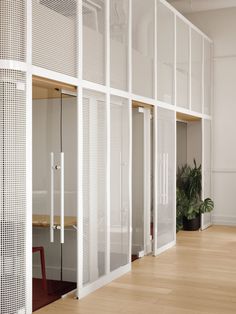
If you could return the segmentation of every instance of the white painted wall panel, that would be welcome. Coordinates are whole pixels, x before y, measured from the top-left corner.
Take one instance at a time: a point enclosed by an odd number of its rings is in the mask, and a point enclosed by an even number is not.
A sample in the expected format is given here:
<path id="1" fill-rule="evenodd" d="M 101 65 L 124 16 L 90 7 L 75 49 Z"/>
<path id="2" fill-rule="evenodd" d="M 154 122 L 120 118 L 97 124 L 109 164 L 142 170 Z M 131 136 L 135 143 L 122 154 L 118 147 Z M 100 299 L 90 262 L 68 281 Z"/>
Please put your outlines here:
<path id="1" fill-rule="evenodd" d="M 212 179 L 213 189 L 213 193 L 212 197 L 215 202 L 215 209 L 213 215 L 213 223 L 224 224 L 236 224 L 236 212 L 235 208 L 236 200 L 235 191 L 236 179 L 235 175 L 236 167 L 236 147 L 235 143 L 236 125 L 235 121 L 236 111 L 235 101 L 236 97 L 236 91 L 235 87 L 236 77 L 236 43 L 235 39 L 236 19 L 236 8 L 225 9 L 198 13 L 190 14 L 187 17 L 195 24 L 212 38 L 214 42 L 214 89 L 213 112 L 213 175 Z"/>

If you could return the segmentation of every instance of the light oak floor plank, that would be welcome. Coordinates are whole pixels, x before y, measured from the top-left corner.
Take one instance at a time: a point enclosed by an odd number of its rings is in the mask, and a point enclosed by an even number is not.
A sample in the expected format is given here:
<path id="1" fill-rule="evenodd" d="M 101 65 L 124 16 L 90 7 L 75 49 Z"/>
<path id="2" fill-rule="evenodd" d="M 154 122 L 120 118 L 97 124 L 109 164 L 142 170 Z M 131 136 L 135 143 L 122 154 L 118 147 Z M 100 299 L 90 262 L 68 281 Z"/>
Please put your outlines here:
<path id="1" fill-rule="evenodd" d="M 70 297 L 60 300 L 36 312 L 38 314 L 60 314 L 64 313 L 77 314 L 150 314 L 236 314 L 236 228 L 232 227 L 214 226 L 202 232 L 180 232 L 177 236 L 177 245 L 173 248 L 157 257 L 148 256 L 136 261 L 132 264 L 132 272 L 131 272 L 108 285 L 98 290 L 80 301 L 75 300 Z"/>

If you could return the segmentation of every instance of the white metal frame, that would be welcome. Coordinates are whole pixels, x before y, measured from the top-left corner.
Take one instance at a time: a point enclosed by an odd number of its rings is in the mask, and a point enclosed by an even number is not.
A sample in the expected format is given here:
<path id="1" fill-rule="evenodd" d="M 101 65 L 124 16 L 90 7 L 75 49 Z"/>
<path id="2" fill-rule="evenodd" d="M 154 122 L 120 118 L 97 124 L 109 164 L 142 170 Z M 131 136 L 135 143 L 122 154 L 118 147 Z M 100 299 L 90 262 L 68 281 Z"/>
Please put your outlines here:
<path id="1" fill-rule="evenodd" d="M 26 162 L 27 166 L 26 179 L 26 193 L 27 197 L 26 218 L 26 272 L 26 313 L 28 314 L 32 313 L 32 0 L 27 0 L 26 5 L 26 12 L 27 34 L 26 38 L 27 42 L 27 52 L 26 57 L 27 67 L 26 78 L 27 76 L 26 85 L 26 139 Z"/>
<path id="2" fill-rule="evenodd" d="M 109 28 L 110 18 L 109 13 L 110 5 L 110 1 L 106 0 L 106 86 L 83 80 L 83 29 L 82 12 L 83 0 L 78 0 L 77 17 L 77 77 L 73 77 L 46 69 L 32 65 L 32 0 L 27 0 L 27 60 L 26 64 L 16 61 L 0 60 L 0 68 L 4 68 L 21 70 L 27 72 L 27 114 L 27 123 L 26 127 L 27 133 L 27 144 L 26 151 L 27 173 L 26 187 L 27 197 L 27 222 L 26 239 L 27 259 L 26 263 L 27 275 L 27 285 L 26 289 L 27 307 L 27 314 L 32 312 L 32 238 L 32 151 L 32 75 L 35 75 L 73 85 L 77 87 L 78 121 L 78 168 L 77 172 L 78 182 L 77 208 L 78 222 L 78 230 L 77 237 L 78 243 L 77 260 L 78 264 L 77 293 L 77 297 L 80 298 L 127 272 L 131 269 L 132 226 L 132 205 L 132 141 L 130 147 L 129 173 L 130 219 L 130 259 L 128 264 L 110 274 L 109 260 L 110 240 L 109 242 L 110 227 L 109 223 L 110 215 L 110 195 L 109 191 L 110 173 L 110 146 L 108 140 L 107 155 L 108 159 L 107 168 L 107 256 L 106 260 L 107 264 L 106 275 L 84 289 L 83 284 L 83 188 L 82 172 L 83 166 L 83 130 L 82 126 L 83 116 L 82 108 L 83 96 L 83 89 L 89 89 L 106 94 L 107 114 L 107 137 L 110 138 L 110 105 L 109 107 L 111 94 L 128 99 L 129 104 L 130 142 L 132 138 L 132 100 L 143 102 L 154 106 L 154 207 L 154 212 L 157 212 L 157 139 L 156 135 L 157 129 L 157 107 L 165 108 L 171 110 L 193 115 L 201 118 L 211 120 L 211 116 L 204 114 L 204 98 L 202 113 L 197 113 L 187 109 L 176 107 L 176 17 L 180 18 L 189 26 L 190 30 L 196 31 L 206 40 L 212 43 L 210 39 L 184 17 L 166 1 L 164 0 L 155 0 L 155 32 L 154 63 L 155 67 L 154 78 L 154 99 L 141 96 L 132 93 L 132 4 L 129 0 L 129 25 L 128 80 L 128 92 L 116 89 L 110 87 L 110 37 Z M 174 13 L 174 87 L 174 106 L 157 100 L 157 82 L 158 78 L 157 67 L 157 23 L 156 19 L 157 7 L 157 1 L 159 1 Z M 156 230 L 154 230 L 154 247 L 156 247 Z M 162 249 L 162 251 L 174 245 L 175 241 Z M 202 62 L 204 63 L 204 49 Z M 204 137 L 204 127 L 203 129 L 203 139 Z"/>

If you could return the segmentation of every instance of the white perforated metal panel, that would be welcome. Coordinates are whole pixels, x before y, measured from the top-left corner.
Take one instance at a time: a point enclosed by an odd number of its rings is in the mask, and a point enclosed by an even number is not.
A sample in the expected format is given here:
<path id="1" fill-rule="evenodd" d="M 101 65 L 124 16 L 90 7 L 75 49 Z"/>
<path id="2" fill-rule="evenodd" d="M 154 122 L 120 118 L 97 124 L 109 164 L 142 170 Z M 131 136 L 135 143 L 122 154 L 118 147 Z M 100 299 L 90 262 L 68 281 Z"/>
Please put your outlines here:
<path id="1" fill-rule="evenodd" d="M 1 271 L 0 282 L 1 314 L 6 314 L 25 313 L 25 287 L 26 271 L 25 266 L 26 262 L 25 241 L 26 236 L 25 232 L 26 218 L 26 151 L 26 119 L 25 74 L 21 72 L 12 70 L 0 70 L 0 253 Z"/>
<path id="2" fill-rule="evenodd" d="M 175 236 L 175 192 L 175 152 L 175 117 L 174 112 L 163 108 L 157 108 L 157 148 L 158 156 L 157 154 L 158 162 L 158 202 L 156 220 L 155 222 L 156 226 L 153 230 L 157 230 L 156 240 L 157 238 L 156 249 L 156 253 L 159 253 L 174 242 Z"/>
<path id="3" fill-rule="evenodd" d="M 155 1 L 151 0 L 136 0 L 132 2 L 132 75 L 133 93 L 144 96 L 152 98 L 154 97 L 154 72 L 155 68 L 154 61 L 154 51 L 155 41 L 154 37 L 155 19 Z M 142 13 L 140 16 L 140 11 Z M 167 42 L 161 43 L 163 44 Z M 145 76 L 145 80 L 143 79 Z"/>
<path id="4" fill-rule="evenodd" d="M 190 91 L 189 81 L 190 69 L 190 54 L 189 43 L 190 39 L 189 34 L 189 26 L 183 22 L 181 18 L 177 18 L 176 23 L 176 42 L 177 40 L 176 47 L 176 86 L 177 90 L 176 93 L 176 98 L 177 106 L 190 109 L 189 97 Z"/>
<path id="5" fill-rule="evenodd" d="M 26 47 L 25 42 L 26 44 L 25 33 L 26 23 L 25 12 L 26 0 L 16 0 L 12 1 L 6 0 L 1 0 L 0 3 L 0 59 L 12 60 L 25 61 L 26 55 Z"/>
<path id="6" fill-rule="evenodd" d="M 211 132 L 211 120 L 205 120 L 207 119 L 203 120 L 204 126 L 204 150 L 203 163 L 204 175 L 203 179 L 204 181 L 203 188 L 204 186 L 203 194 L 203 198 L 210 198 L 212 197 L 211 188 L 212 182 L 211 173 L 211 169 L 212 165 L 211 158 L 212 139 Z M 212 219 L 211 213 L 206 213 L 202 215 L 202 229 L 206 228 L 207 227 L 212 224 Z"/>
<path id="7" fill-rule="evenodd" d="M 90 81 L 101 84 L 105 84 L 105 41 L 106 37 L 105 28 L 105 17 L 106 11 L 105 4 L 105 0 L 83 0 L 83 78 Z"/>
<path id="8" fill-rule="evenodd" d="M 76 15 L 77 7 L 77 1 L 73 0 L 32 0 L 32 32 L 33 58 L 32 63 L 37 66 L 71 76 L 76 76 L 76 45 L 77 19 Z"/>
<path id="9" fill-rule="evenodd" d="M 129 130 L 129 109 L 127 100 L 116 96 L 111 96 L 111 100 L 110 121 L 111 125 L 110 136 L 110 154 L 111 162 L 110 185 L 110 254 L 110 270 L 111 272 L 129 263 L 129 247 L 130 243 L 129 234 L 130 212 L 129 201 L 129 148 L 130 143 Z"/>
<path id="10" fill-rule="evenodd" d="M 128 90 L 128 62 L 129 28 L 129 1 L 125 0 L 110 0 L 110 67 L 111 87 L 119 89 Z"/>
<path id="11" fill-rule="evenodd" d="M 157 99 L 166 103 L 173 104 L 174 102 L 174 34 L 174 15 L 172 11 L 167 8 L 164 4 L 157 0 L 157 14 L 156 18 L 157 24 L 157 70 L 157 83 L 156 81 L 157 89 Z"/>
<path id="12" fill-rule="evenodd" d="M 106 126 L 106 107 L 103 95 L 96 93 L 88 93 L 90 94 L 83 99 L 83 128 L 84 132 L 83 143 L 84 160 L 83 171 L 83 198 L 84 202 L 83 213 L 84 222 L 83 229 L 83 283 L 85 284 L 93 282 L 105 274 L 106 262 L 106 226 L 107 222 L 106 217 L 106 152 L 107 145 Z"/>

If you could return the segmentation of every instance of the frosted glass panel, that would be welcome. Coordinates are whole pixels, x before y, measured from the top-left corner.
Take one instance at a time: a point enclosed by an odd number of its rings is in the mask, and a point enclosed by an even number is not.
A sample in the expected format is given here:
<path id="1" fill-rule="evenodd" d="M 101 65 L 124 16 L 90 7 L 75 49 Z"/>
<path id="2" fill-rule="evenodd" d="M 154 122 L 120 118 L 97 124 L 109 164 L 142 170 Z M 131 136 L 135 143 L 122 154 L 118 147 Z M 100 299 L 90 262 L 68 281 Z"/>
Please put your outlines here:
<path id="1" fill-rule="evenodd" d="M 128 44 L 129 12 L 129 1 L 125 0 L 110 0 L 110 59 L 110 63 L 111 87 L 124 90 L 128 90 Z"/>
<path id="2" fill-rule="evenodd" d="M 158 197 L 157 222 L 157 250 L 170 243 L 175 240 L 175 183 L 175 135 L 175 113 L 169 110 L 158 108 L 157 111 L 157 134 L 158 166 Z"/>
<path id="3" fill-rule="evenodd" d="M 178 18 L 177 17 L 176 24 L 176 31 L 177 41 L 176 45 L 177 47 L 176 74 L 177 94 L 176 98 L 177 102 L 177 106 L 187 108 L 189 108 L 189 29 L 188 25 Z"/>
<path id="4" fill-rule="evenodd" d="M 209 115 L 211 114 L 212 96 L 212 56 L 213 58 L 212 49 L 212 44 L 207 40 L 205 40 L 204 43 L 204 113 Z"/>
<path id="5" fill-rule="evenodd" d="M 166 7 L 158 1 L 157 4 L 157 99 L 170 104 L 174 104 L 174 53 L 174 14 Z"/>
<path id="6" fill-rule="evenodd" d="M 203 195 L 204 199 L 212 196 L 211 189 L 212 179 L 211 170 L 212 166 L 211 159 L 212 138 L 211 133 L 211 121 L 209 120 L 205 120 L 203 121 L 204 125 L 204 186 L 204 191 Z M 210 225 L 212 220 L 212 213 L 207 213 L 202 215 L 202 229 L 203 229 Z"/>
<path id="7" fill-rule="evenodd" d="M 111 97 L 111 110 L 110 114 L 111 124 L 110 146 L 111 152 L 111 195 L 110 229 L 110 270 L 112 271 L 129 263 L 129 249 L 130 245 L 129 236 L 130 209 L 129 200 L 129 148 L 130 144 L 129 127 L 129 114 L 128 101 L 124 99 L 116 97 Z"/>
<path id="8" fill-rule="evenodd" d="M 211 141 L 211 121 L 209 120 L 204 120 L 204 197 L 211 197 Z"/>
<path id="9" fill-rule="evenodd" d="M 203 58 L 202 60 L 203 50 L 203 40 L 202 36 L 198 33 L 192 29 L 191 34 L 191 104 L 192 110 L 201 113 L 202 111 L 202 66 Z"/>
<path id="10" fill-rule="evenodd" d="M 91 81 L 96 83 L 103 84 L 105 83 L 105 0 L 97 0 L 89 1 L 83 0 L 83 79 Z"/>
<path id="11" fill-rule="evenodd" d="M 154 20 L 155 16 L 154 14 L 155 10 L 155 0 L 133 0 L 132 5 L 132 57 L 133 63 L 132 68 L 133 74 L 132 72 L 133 93 L 144 96 L 152 98 L 154 97 L 154 30 L 155 24 Z"/>
<path id="12" fill-rule="evenodd" d="M 152 128 L 151 109 L 147 108 L 142 108 L 142 113 L 139 108 L 133 108 L 132 111 L 132 255 L 138 255 L 143 250 L 145 255 L 151 252 L 151 243 L 150 236 L 151 232 L 150 227 L 151 223 L 152 201 L 152 169 L 153 171 L 152 162 Z"/>
<path id="13" fill-rule="evenodd" d="M 106 129 L 106 107 L 104 95 L 93 92 L 84 91 L 83 104 L 83 159 L 83 229 L 83 280 L 84 284 L 93 282 L 105 274 L 106 262 L 106 177 L 106 166 L 107 162 L 106 157 L 107 144 Z"/>

